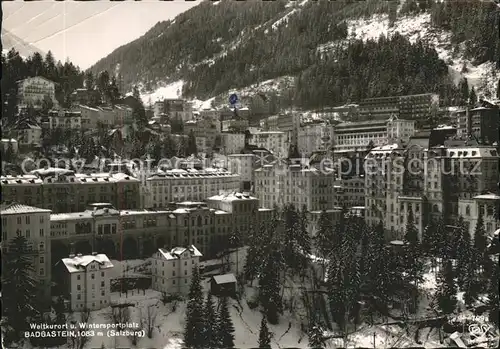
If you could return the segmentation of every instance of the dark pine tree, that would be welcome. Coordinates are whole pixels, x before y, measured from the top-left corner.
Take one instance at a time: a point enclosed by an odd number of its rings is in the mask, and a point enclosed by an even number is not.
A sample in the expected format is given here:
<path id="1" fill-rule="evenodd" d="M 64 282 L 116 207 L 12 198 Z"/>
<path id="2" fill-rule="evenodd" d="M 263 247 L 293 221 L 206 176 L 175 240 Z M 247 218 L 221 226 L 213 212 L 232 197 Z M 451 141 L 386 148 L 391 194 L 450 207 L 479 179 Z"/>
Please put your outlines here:
<path id="1" fill-rule="evenodd" d="M 457 280 L 457 284 L 460 290 L 462 290 L 465 288 L 468 270 L 473 254 L 471 242 L 470 235 L 464 222 L 463 217 L 459 216 L 458 229 L 456 233 L 458 237 L 456 248 L 456 257 L 457 263 L 456 270 Z"/>
<path id="2" fill-rule="evenodd" d="M 184 343 L 187 348 L 204 348 L 206 345 L 204 331 L 205 326 L 203 306 L 203 297 L 201 283 L 201 279 L 198 268 L 193 268 L 193 273 L 189 293 L 189 298 L 186 313 L 186 325 L 184 335 Z"/>
<path id="3" fill-rule="evenodd" d="M 220 308 L 218 318 L 219 337 L 222 348 L 234 348 L 234 331 L 235 331 L 230 314 L 229 309 L 229 301 L 227 297 L 223 297 L 219 306 Z"/>
<path id="4" fill-rule="evenodd" d="M 266 316 L 263 316 L 262 320 L 261 321 L 261 325 L 259 335 L 259 339 L 258 344 L 259 342 L 259 348 L 264 349 L 270 349 L 271 347 L 271 341 L 272 335 L 269 330 L 267 325 Z"/>
<path id="5" fill-rule="evenodd" d="M 323 336 L 323 331 L 321 327 L 316 324 L 310 327 L 312 328 L 308 331 L 309 346 L 311 349 L 315 349 L 324 348 L 325 346 L 325 340 Z"/>
<path id="6" fill-rule="evenodd" d="M 221 346 L 219 335 L 220 332 L 218 328 L 218 323 L 211 292 L 209 293 L 205 302 L 204 315 L 205 324 L 204 328 L 205 332 L 205 339 L 206 347 L 211 349 L 216 348 L 220 348 Z"/>
<path id="7" fill-rule="evenodd" d="M 492 323 L 496 324 L 497 328 L 499 327 L 499 317 L 500 311 L 499 307 L 500 303 L 499 294 L 499 286 L 498 281 L 500 278 L 500 272 L 498 263 L 495 263 L 491 279 L 490 277 L 488 292 L 489 319 Z"/>
<path id="8" fill-rule="evenodd" d="M 8 251 L 4 252 L 4 267 L 2 271 L 2 315 L 4 320 L 3 329 L 3 342 L 7 347 L 11 347 L 11 344 L 17 342 L 23 338 L 23 332 L 28 330 L 30 322 L 39 315 L 39 309 L 36 296 L 39 288 L 36 281 L 31 276 L 34 271 L 32 258 L 26 238 L 19 236 L 8 242 Z"/>
<path id="9" fill-rule="evenodd" d="M 437 298 L 437 304 L 442 313 L 447 314 L 453 313 L 456 308 L 457 304 L 457 290 L 454 279 L 454 273 L 452 264 L 451 260 L 447 260 L 444 264 L 440 273 L 438 280 L 438 285 L 436 294 Z"/>

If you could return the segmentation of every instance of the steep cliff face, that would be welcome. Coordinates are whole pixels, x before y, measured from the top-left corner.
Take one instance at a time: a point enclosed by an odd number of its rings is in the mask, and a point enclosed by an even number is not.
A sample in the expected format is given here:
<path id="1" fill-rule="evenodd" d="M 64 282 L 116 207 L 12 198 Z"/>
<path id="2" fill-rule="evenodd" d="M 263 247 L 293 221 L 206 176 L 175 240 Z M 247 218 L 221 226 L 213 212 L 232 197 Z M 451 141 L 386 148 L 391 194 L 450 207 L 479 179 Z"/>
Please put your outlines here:
<path id="1" fill-rule="evenodd" d="M 452 96 L 455 92 L 451 86 L 466 77 L 470 86 L 474 86 L 478 95 L 490 96 L 495 93 L 500 52 L 497 17 L 500 11 L 495 3 L 477 0 L 463 2 L 426 0 L 384 1 L 380 0 L 354 1 L 251 1 L 239 2 L 225 0 L 218 2 L 205 1 L 170 21 L 160 22 L 140 38 L 119 48 L 89 69 L 97 73 L 102 70 L 115 71 L 118 64 L 127 90 L 137 83 L 147 99 L 181 94 L 189 98 L 207 99 L 226 94 L 232 90 L 257 92 L 273 90 L 284 99 L 281 103 L 315 107 L 368 97 L 399 93 L 417 93 L 431 90 Z M 175 93 L 169 92 L 168 83 L 175 87 Z"/>

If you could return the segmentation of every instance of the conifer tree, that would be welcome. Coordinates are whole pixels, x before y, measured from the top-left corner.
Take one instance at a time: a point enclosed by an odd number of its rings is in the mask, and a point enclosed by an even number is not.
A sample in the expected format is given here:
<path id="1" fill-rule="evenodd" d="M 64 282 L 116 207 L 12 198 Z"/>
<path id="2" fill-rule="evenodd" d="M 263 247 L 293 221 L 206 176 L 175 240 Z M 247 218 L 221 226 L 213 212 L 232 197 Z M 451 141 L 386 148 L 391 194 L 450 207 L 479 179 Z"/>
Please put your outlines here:
<path id="1" fill-rule="evenodd" d="M 272 335 L 269 330 L 267 325 L 266 316 L 264 315 L 261 321 L 261 325 L 259 335 L 259 348 L 264 349 L 270 349 L 271 347 L 271 339 Z"/>
<path id="2" fill-rule="evenodd" d="M 437 299 L 437 303 L 440 310 L 445 314 L 451 314 L 456 309 L 457 303 L 457 291 L 454 279 L 454 275 L 453 268 L 451 261 L 447 260 L 444 264 L 439 276 L 438 281 L 438 288 L 436 293 Z"/>
<path id="3" fill-rule="evenodd" d="M 204 327 L 205 327 L 203 303 L 203 297 L 201 283 L 201 279 L 198 268 L 193 268 L 193 273 L 189 293 L 189 298 L 186 313 L 186 325 L 184 335 L 184 341 L 187 348 L 202 348 L 206 345 L 205 340 L 205 334 Z"/>
<path id="4" fill-rule="evenodd" d="M 281 294 L 281 286 L 279 278 L 280 266 L 282 263 L 280 253 L 276 248 L 273 248 L 267 257 L 261 271 L 261 276 L 259 280 L 259 300 L 264 309 L 264 312 L 267 317 L 267 321 L 272 324 L 277 324 L 279 319 L 279 314 L 282 313 L 283 309 Z M 275 242 L 273 245 L 277 245 Z"/>
<path id="5" fill-rule="evenodd" d="M 228 299 L 227 297 L 223 297 L 219 306 L 220 308 L 218 319 L 219 337 L 222 348 L 234 348 L 234 328 L 230 314 L 229 310 Z"/>
<path id="6" fill-rule="evenodd" d="M 464 222 L 463 217 L 460 217 L 458 224 L 459 229 L 456 233 L 458 237 L 456 249 L 457 253 L 456 254 L 457 264 L 456 268 L 457 280 L 457 284 L 460 290 L 463 290 L 466 282 L 469 266 L 471 262 L 472 254 L 472 247 L 471 242 L 470 235 Z"/>
<path id="7" fill-rule="evenodd" d="M 320 326 L 316 324 L 314 324 L 310 329 L 308 332 L 309 346 L 312 349 L 324 348 L 325 344 L 325 341 L 323 336 L 323 332 Z"/>
<path id="8" fill-rule="evenodd" d="M 2 271 L 2 315 L 4 319 L 3 327 L 6 329 L 2 334 L 4 338 L 4 344 L 8 346 L 13 343 L 18 341 L 23 338 L 22 333 L 28 330 L 30 321 L 39 315 L 37 300 L 38 285 L 32 276 L 34 272 L 31 259 L 29 254 L 28 243 L 25 237 L 19 236 L 8 242 L 8 250 L 2 258 L 4 258 L 4 267 Z"/>
<path id="9" fill-rule="evenodd" d="M 327 258 L 331 252 L 333 248 L 334 233 L 332 225 L 327 215 L 326 211 L 322 211 L 319 218 L 318 223 L 318 229 L 314 238 L 314 246 L 317 252 L 321 258 Z"/>
<path id="10" fill-rule="evenodd" d="M 419 242 L 418 231 L 414 224 L 414 217 L 411 207 L 408 211 L 407 222 L 406 227 L 405 238 L 405 242 L 409 243 L 410 244 L 417 245 Z"/>
<path id="11" fill-rule="evenodd" d="M 482 261 L 485 257 L 487 250 L 487 238 L 482 214 L 479 214 L 474 234 L 474 239 L 473 243 L 476 260 L 478 264 L 478 267 L 482 265 Z"/>
<path id="12" fill-rule="evenodd" d="M 499 294 L 499 287 L 498 280 L 500 280 L 500 272 L 498 263 L 495 263 L 492 275 L 490 279 L 488 290 L 488 299 L 489 315 L 489 319 L 492 323 L 496 324 L 497 328 L 499 327 L 499 317 L 500 311 L 499 307 L 500 303 Z"/>
<path id="13" fill-rule="evenodd" d="M 216 348 L 220 348 L 221 346 L 219 338 L 220 331 L 219 331 L 217 318 L 211 293 L 209 292 L 206 299 L 204 310 L 204 317 L 205 323 L 204 328 L 205 332 L 205 336 L 204 340 L 206 344 L 206 348 L 210 348 L 211 349 Z"/>

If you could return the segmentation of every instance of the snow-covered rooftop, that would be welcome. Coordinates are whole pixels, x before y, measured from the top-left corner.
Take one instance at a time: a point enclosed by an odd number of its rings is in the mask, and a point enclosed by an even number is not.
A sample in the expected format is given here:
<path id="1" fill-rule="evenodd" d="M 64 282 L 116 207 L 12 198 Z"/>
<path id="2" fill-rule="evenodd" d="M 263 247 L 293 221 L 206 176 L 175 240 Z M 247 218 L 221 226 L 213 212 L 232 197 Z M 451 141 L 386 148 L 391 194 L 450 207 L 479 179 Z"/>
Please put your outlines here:
<path id="1" fill-rule="evenodd" d="M 202 255 L 200 251 L 193 245 L 188 246 L 190 247 L 176 247 L 169 251 L 166 251 L 168 250 L 162 248 L 158 249 L 159 255 L 167 260 L 175 260 L 180 259 L 182 254 L 183 254 L 187 251 L 189 252 L 191 257 L 201 257 Z"/>
<path id="2" fill-rule="evenodd" d="M 12 203 L 10 204 L 2 204 L 0 214 L 3 215 L 24 214 L 25 213 L 46 213 L 51 212 L 51 210 L 20 204 L 16 203 Z"/>
<path id="3" fill-rule="evenodd" d="M 70 273 L 82 272 L 86 270 L 86 268 L 89 264 L 94 262 L 98 263 L 100 269 L 108 269 L 113 267 L 113 265 L 105 254 L 98 254 L 94 255 L 87 255 L 83 256 L 79 255 L 71 258 L 66 258 L 62 259 L 62 261 Z"/>
<path id="4" fill-rule="evenodd" d="M 225 201 L 227 202 L 241 200 L 258 200 L 254 197 L 253 197 L 246 193 L 229 193 L 231 194 L 226 194 L 211 196 L 213 197 L 208 198 L 208 200 L 217 201 Z"/>

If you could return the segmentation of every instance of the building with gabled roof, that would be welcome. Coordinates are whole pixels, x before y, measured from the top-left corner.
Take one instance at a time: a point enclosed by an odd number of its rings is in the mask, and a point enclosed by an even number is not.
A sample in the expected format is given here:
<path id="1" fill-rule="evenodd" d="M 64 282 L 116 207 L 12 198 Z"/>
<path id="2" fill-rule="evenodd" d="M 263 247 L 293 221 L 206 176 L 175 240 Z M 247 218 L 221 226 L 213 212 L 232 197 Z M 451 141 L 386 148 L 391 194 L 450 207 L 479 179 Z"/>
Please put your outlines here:
<path id="1" fill-rule="evenodd" d="M 153 255 L 152 270 L 152 289 L 169 294 L 174 294 L 187 295 L 191 282 L 193 269 L 198 267 L 200 258 L 202 255 L 198 249 L 193 245 L 186 247 L 176 247 L 170 250 L 159 248 L 157 252 Z"/>
<path id="2" fill-rule="evenodd" d="M 41 284 L 39 297 L 45 301 L 50 301 L 51 281 L 51 262 L 50 225 L 50 210 L 25 205 L 15 202 L 1 204 L 0 213 L 2 221 L 2 254 L 5 255 L 8 251 L 9 243 L 17 237 L 22 237 L 26 238 L 28 250 L 26 256 L 33 267 L 32 273 L 32 277 Z M 2 258 L 2 269 L 5 270 L 4 267 L 5 258 Z"/>
<path id="3" fill-rule="evenodd" d="M 106 307 L 110 305 L 110 284 L 111 276 L 110 271 L 113 265 L 105 254 L 100 254 L 94 253 L 91 255 L 70 255 L 69 258 L 64 258 L 60 261 L 64 267 L 61 282 L 64 294 L 70 303 L 69 306 L 72 311 L 97 310 Z"/>

